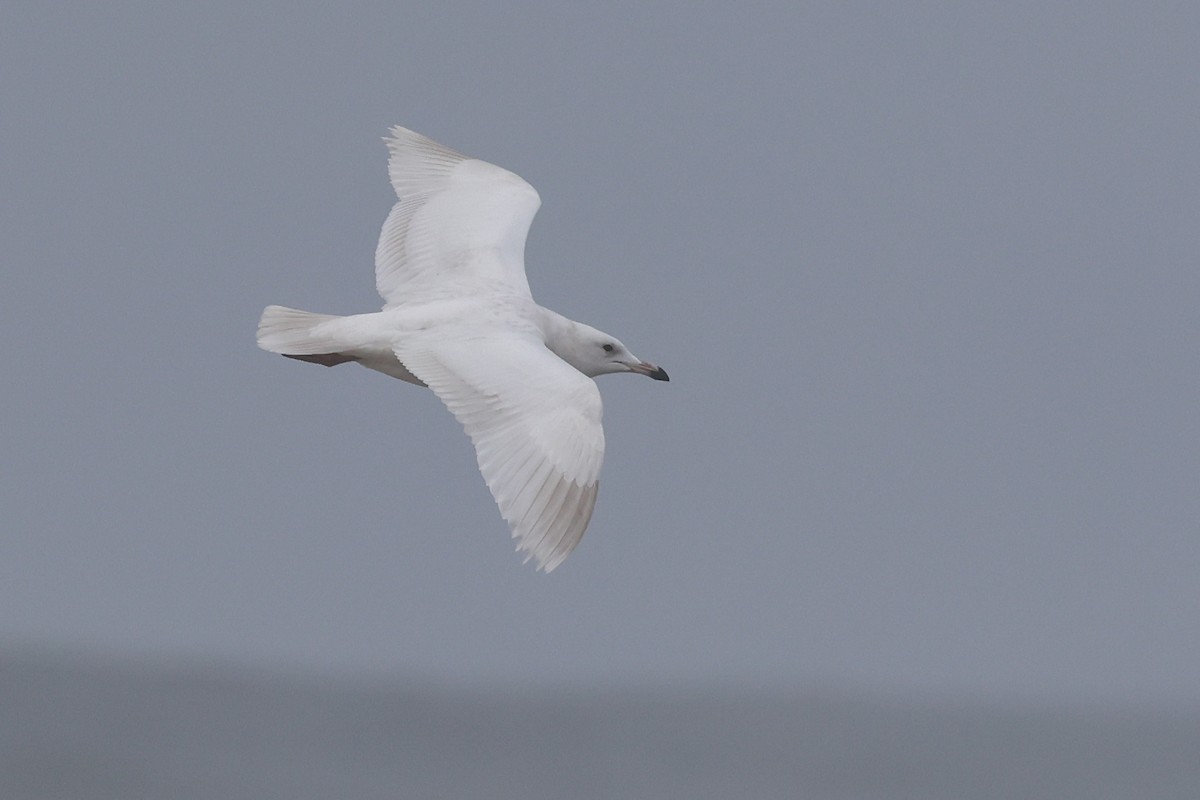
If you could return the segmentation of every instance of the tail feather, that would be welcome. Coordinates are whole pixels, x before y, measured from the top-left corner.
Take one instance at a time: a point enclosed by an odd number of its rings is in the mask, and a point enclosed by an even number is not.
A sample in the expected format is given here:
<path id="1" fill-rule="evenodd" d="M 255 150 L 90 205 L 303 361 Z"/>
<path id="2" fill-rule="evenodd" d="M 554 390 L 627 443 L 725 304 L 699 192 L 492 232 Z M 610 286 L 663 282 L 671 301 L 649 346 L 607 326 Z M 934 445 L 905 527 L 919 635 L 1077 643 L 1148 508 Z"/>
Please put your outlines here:
<path id="1" fill-rule="evenodd" d="M 336 353 L 344 346 L 331 337 L 321 334 L 320 325 L 340 317 L 272 305 L 265 308 L 258 326 L 257 341 L 259 347 L 270 352 L 286 355 L 318 355 Z"/>

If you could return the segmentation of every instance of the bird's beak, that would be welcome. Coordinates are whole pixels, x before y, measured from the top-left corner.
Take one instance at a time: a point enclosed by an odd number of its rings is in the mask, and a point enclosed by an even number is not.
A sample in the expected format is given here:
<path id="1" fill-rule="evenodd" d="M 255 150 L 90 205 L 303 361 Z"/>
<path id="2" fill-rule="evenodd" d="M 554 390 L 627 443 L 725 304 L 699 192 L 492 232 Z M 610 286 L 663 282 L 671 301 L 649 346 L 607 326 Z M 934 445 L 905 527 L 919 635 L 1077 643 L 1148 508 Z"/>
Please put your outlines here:
<path id="1" fill-rule="evenodd" d="M 669 381 L 669 376 L 665 370 L 648 362 L 639 362 L 629 368 L 631 371 L 645 375 L 655 380 L 665 381 Z"/>

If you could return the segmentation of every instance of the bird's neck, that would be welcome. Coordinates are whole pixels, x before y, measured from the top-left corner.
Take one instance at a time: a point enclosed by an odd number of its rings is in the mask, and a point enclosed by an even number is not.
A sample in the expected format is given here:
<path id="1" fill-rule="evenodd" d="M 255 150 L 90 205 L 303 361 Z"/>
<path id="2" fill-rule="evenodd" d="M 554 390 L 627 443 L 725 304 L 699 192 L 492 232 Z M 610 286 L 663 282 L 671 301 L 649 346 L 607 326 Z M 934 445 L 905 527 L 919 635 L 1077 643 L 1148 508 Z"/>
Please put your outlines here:
<path id="1" fill-rule="evenodd" d="M 581 371 L 585 371 L 578 347 L 581 324 L 543 307 L 538 306 L 537 321 L 547 347 L 565 361 Z"/>

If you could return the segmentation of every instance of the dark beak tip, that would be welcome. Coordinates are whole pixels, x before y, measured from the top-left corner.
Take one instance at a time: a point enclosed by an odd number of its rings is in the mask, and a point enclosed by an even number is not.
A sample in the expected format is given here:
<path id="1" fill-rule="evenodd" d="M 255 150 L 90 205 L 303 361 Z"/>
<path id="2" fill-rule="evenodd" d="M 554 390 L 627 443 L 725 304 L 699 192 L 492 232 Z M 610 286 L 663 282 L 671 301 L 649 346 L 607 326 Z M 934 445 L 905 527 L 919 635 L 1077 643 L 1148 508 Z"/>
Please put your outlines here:
<path id="1" fill-rule="evenodd" d="M 659 367 L 648 376 L 655 380 L 664 381 L 670 381 L 669 377 L 666 371 L 663 368 Z"/>

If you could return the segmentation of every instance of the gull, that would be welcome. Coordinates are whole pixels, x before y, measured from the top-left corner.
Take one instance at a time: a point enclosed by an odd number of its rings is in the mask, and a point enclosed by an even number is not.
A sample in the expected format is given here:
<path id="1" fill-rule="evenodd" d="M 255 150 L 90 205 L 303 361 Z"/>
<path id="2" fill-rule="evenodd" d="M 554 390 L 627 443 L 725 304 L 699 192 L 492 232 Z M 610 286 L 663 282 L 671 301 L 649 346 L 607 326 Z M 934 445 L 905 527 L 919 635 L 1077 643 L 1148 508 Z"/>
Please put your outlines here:
<path id="1" fill-rule="evenodd" d="M 532 557 L 540 569 L 550 573 L 576 548 L 593 514 L 605 446 L 601 398 L 593 377 L 613 373 L 635 373 L 665 382 L 670 379 L 662 368 L 637 358 L 615 337 L 538 305 L 532 298 L 524 267 L 524 245 L 530 225 L 541 202 L 536 189 L 511 171 L 465 155 L 398 125 L 387 136 L 389 178 L 399 199 L 385 220 L 375 255 L 376 287 L 385 304 L 381 311 L 347 316 L 321 314 L 273 305 L 264 310 L 256 334 L 260 349 L 328 367 L 351 362 L 433 391 L 460 423 L 474 445 L 480 471 L 526 562 Z"/>

